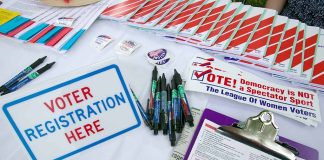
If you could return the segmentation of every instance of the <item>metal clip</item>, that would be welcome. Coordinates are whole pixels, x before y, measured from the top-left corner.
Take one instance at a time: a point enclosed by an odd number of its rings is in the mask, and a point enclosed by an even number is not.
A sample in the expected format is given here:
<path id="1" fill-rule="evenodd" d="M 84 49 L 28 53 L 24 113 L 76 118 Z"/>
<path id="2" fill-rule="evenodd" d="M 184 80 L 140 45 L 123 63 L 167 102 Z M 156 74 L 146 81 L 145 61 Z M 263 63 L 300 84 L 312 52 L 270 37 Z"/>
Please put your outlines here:
<path id="1" fill-rule="evenodd" d="M 298 151 L 292 147 L 282 143 L 276 140 L 278 132 L 278 126 L 274 122 L 274 117 L 272 113 L 266 110 L 264 110 L 256 116 L 248 118 L 246 122 L 244 123 L 241 122 L 232 126 L 223 126 L 218 128 L 224 132 L 222 134 L 237 140 L 274 156 L 282 159 L 295 160 L 296 158 L 295 153 L 297 156 Z"/>

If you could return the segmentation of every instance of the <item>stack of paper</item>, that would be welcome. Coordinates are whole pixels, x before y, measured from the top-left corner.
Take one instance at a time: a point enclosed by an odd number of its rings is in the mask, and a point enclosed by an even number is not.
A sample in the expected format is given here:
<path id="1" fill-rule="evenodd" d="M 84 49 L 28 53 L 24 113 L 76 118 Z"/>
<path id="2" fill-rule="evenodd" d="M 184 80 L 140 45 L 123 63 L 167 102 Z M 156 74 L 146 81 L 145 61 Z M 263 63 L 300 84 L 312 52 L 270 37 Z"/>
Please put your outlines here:
<path id="1" fill-rule="evenodd" d="M 186 90 L 204 93 L 222 97 L 238 102 L 268 110 L 280 114 L 308 125 L 316 126 L 317 124 L 321 122 L 321 117 L 318 94 L 313 91 L 280 85 L 274 83 L 257 76 L 249 72 L 243 70 L 233 65 L 217 59 L 213 59 L 209 57 L 196 57 L 191 61 L 189 62 L 189 66 L 187 74 L 186 85 Z"/>
<path id="2" fill-rule="evenodd" d="M 297 20 L 278 15 L 276 11 L 269 9 L 254 7 L 240 3 L 227 0 L 155 0 L 148 1 L 144 0 L 138 1 L 132 0 L 114 0 L 102 14 L 102 18 L 124 21 L 131 26 L 147 31 L 151 31 L 172 41 L 197 47 L 207 52 L 220 54 L 227 57 L 226 59 L 232 62 L 243 64 L 266 72 L 271 73 L 275 76 L 301 86 L 317 90 L 324 91 L 324 72 L 323 63 L 324 57 L 323 53 L 324 49 L 324 30 L 317 27 L 309 26 Z M 149 6 L 152 6 L 149 13 Z"/>
<path id="3" fill-rule="evenodd" d="M 8 18 L 5 22 L 0 24 L 0 34 L 5 36 L 14 38 L 20 41 L 50 47 L 60 51 L 65 52 L 70 49 L 77 40 L 91 25 L 108 5 L 109 0 L 103 0 L 97 3 L 90 5 L 80 7 L 66 8 L 52 7 L 41 4 L 39 0 L 12 0 L 2 6 L 3 13 Z"/>

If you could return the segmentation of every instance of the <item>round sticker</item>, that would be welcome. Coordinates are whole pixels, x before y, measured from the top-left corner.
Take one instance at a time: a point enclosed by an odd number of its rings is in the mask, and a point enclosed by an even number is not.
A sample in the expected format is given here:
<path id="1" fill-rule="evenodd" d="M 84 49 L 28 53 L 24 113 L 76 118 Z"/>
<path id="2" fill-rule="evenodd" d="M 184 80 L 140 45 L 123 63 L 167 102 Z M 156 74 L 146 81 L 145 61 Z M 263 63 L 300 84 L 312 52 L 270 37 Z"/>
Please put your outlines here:
<path id="1" fill-rule="evenodd" d="M 160 60 L 166 57 L 167 53 L 167 50 L 165 49 L 160 49 L 152 51 L 147 54 L 148 58 L 152 59 L 150 60 L 156 60 L 154 61 Z"/>

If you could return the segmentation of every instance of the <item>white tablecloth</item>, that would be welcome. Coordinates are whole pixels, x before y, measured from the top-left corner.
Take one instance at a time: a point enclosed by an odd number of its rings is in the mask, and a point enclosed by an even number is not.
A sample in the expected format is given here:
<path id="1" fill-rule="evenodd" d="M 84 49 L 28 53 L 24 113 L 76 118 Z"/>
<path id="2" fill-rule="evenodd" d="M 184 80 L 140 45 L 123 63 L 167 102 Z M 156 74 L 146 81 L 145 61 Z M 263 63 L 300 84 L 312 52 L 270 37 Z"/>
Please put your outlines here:
<path id="1" fill-rule="evenodd" d="M 183 74 L 189 61 L 193 56 L 205 54 L 198 49 L 166 41 L 150 33 L 140 31 L 130 28 L 125 25 L 105 20 L 98 20 L 82 37 L 72 49 L 66 55 L 61 55 L 51 49 L 36 45 L 25 44 L 6 37 L 0 36 L 0 84 L 4 83 L 36 59 L 46 55 L 48 57 L 46 62 L 56 61 L 55 65 L 52 69 L 31 82 L 26 87 L 35 85 L 43 81 L 105 59 L 113 57 L 118 58 L 120 62 L 123 74 L 139 98 L 142 104 L 145 104 L 149 93 L 152 66 L 146 60 L 144 55 L 149 51 L 161 48 L 165 48 L 174 54 L 175 56 L 171 65 L 165 68 L 160 68 L 160 73 L 164 72 L 170 80 L 174 67 Z M 152 131 L 143 125 L 142 126 L 127 133 L 70 157 L 70 159 L 100 159 L 104 160 L 108 159 L 121 160 L 129 159 L 144 160 L 166 160 L 170 158 L 172 148 L 167 136 L 154 136 Z M 290 139 L 317 149 L 320 153 L 320 159 L 323 159 L 324 143 L 323 132 L 324 134 L 324 124 L 319 124 L 317 128 L 310 127 L 285 117 L 275 114 L 275 119 L 280 129 L 279 134 Z M 188 93 L 191 106 L 199 108 L 207 107 L 224 114 L 240 120 L 244 120 L 249 117 L 255 115 L 262 110 L 258 108 L 238 103 L 223 98 L 196 93 Z M 29 157 L 25 152 L 23 146 L 12 131 L 10 126 L 0 126 L 0 152 L 1 154 L 0 159 L 28 159 Z M 135 53 L 129 56 L 120 55 L 115 53 L 115 48 L 118 42 L 123 39 L 130 39 L 134 40 L 142 45 Z M 114 38 L 114 41 L 102 51 L 95 50 L 91 45 L 96 37 L 101 34 L 105 34 Z M 285 85 L 291 84 L 273 78 L 267 74 L 245 68 L 245 69 L 274 82 Z M 324 107 L 324 96 L 320 94 L 320 106 Z M 0 124 L 8 120 L 4 117 L 0 117 Z M 321 114 L 324 115 L 323 109 Z"/>

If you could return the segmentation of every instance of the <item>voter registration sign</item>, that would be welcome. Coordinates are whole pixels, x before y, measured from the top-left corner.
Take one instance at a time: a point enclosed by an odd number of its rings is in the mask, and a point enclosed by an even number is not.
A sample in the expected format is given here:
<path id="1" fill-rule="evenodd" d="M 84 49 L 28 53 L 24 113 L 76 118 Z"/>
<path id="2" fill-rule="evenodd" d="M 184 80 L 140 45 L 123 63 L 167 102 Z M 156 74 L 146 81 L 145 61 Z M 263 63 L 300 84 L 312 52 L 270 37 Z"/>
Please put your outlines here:
<path id="1" fill-rule="evenodd" d="M 24 146 L 32 159 L 62 159 L 104 142 L 115 137 L 140 126 L 141 123 L 137 113 L 130 93 L 119 69 L 117 65 L 106 65 L 101 64 L 86 68 L 49 82 L 44 85 L 32 93 L 13 100 L 3 106 L 3 111 Z"/>

